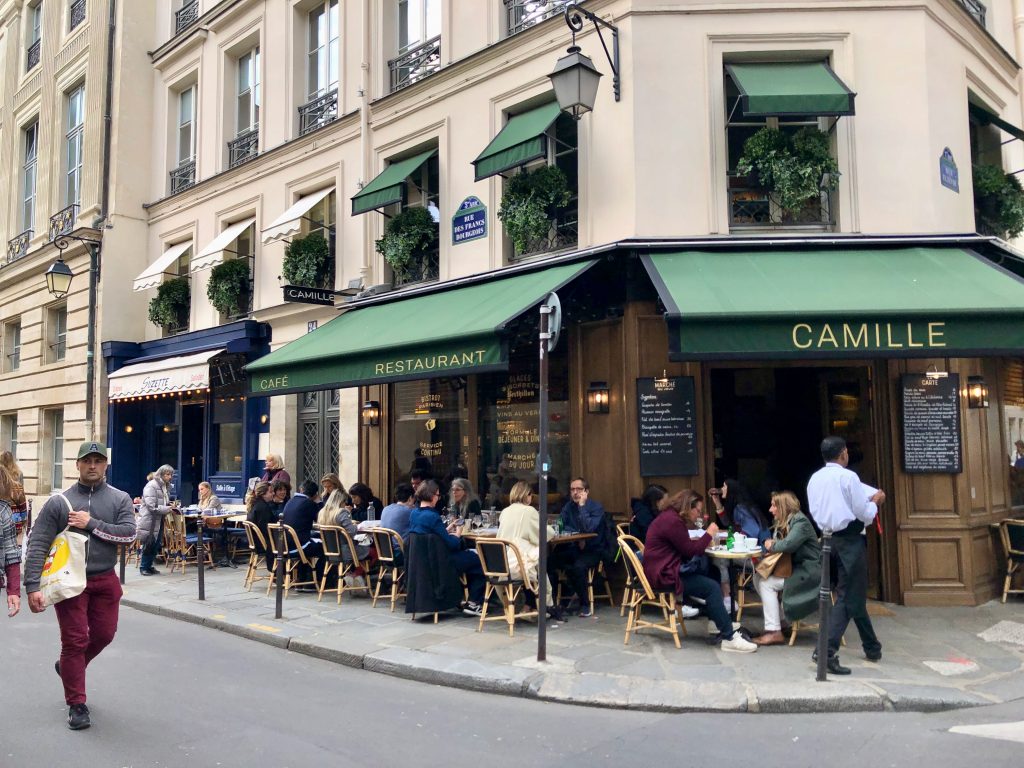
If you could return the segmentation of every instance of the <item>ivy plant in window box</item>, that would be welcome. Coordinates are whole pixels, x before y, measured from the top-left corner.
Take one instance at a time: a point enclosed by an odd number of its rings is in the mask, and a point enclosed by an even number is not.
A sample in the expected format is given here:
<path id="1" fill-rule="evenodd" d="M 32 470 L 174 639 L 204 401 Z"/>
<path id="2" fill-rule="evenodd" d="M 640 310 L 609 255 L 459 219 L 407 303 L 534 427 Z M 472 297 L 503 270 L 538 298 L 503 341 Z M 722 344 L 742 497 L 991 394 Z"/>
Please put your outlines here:
<path id="1" fill-rule="evenodd" d="M 183 276 L 164 281 L 157 289 L 157 296 L 152 299 L 149 305 L 148 316 L 149 320 L 156 325 L 162 327 L 176 326 L 189 311 L 191 298 L 189 280 Z"/>
<path id="2" fill-rule="evenodd" d="M 1001 167 L 989 164 L 973 166 L 972 174 L 975 204 L 976 227 L 979 233 L 1009 239 L 1019 236 L 1024 230 L 1024 190 L 1015 175 L 1005 173 Z"/>
<path id="3" fill-rule="evenodd" d="M 420 207 L 412 207 L 404 210 L 389 220 L 385 227 L 384 236 L 375 242 L 376 251 L 381 254 L 394 273 L 395 283 L 400 284 L 420 279 L 426 279 L 431 271 L 429 261 L 437 247 L 438 237 L 438 226 L 427 209 Z"/>
<path id="4" fill-rule="evenodd" d="M 290 285 L 314 288 L 331 288 L 323 283 L 329 278 L 328 261 L 330 257 L 330 249 L 327 241 L 322 232 L 317 231 L 291 241 L 286 248 L 283 264 L 282 273 L 286 283 Z"/>
<path id="5" fill-rule="evenodd" d="M 743 153 L 737 164 L 737 172 L 746 175 L 752 185 L 766 190 L 785 215 L 797 215 L 812 201 L 820 197 L 821 192 L 834 190 L 838 186 L 839 172 L 838 165 L 831 153 L 829 135 L 815 128 L 805 127 L 791 135 L 774 128 L 764 127 L 744 142 Z"/>
<path id="6" fill-rule="evenodd" d="M 498 214 L 518 256 L 540 249 L 536 247 L 539 241 L 548 240 L 559 208 L 566 206 L 573 198 L 564 172 L 554 166 L 543 166 L 530 171 L 521 172 L 506 180 Z"/>
<path id="7" fill-rule="evenodd" d="M 250 271 L 248 260 L 244 259 L 232 259 L 223 262 L 212 269 L 207 287 L 207 296 L 212 305 L 222 314 L 229 316 L 241 313 L 245 308 L 241 306 L 242 299 L 249 287 Z"/>

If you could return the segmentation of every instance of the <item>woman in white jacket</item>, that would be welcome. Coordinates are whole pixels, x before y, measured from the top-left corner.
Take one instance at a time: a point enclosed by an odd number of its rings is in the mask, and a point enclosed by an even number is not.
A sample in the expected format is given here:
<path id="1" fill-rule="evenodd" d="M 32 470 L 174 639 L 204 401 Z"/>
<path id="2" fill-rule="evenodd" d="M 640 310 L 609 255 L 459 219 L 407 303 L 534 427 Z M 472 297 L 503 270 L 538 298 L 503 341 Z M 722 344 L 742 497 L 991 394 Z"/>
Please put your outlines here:
<path id="1" fill-rule="evenodd" d="M 513 486 L 510 492 L 510 505 L 501 511 L 498 532 L 498 538 L 509 540 L 516 545 L 523 557 L 524 565 L 536 583 L 538 579 L 540 548 L 539 550 L 540 512 L 532 506 L 532 490 L 529 483 L 521 481 Z M 546 590 L 548 613 L 557 620 L 562 620 L 563 616 L 561 609 L 553 604 L 553 596 L 549 581 Z M 513 578 L 521 578 L 517 558 L 509 551 L 509 564 Z M 548 539 L 556 535 L 554 528 L 548 525 Z"/>

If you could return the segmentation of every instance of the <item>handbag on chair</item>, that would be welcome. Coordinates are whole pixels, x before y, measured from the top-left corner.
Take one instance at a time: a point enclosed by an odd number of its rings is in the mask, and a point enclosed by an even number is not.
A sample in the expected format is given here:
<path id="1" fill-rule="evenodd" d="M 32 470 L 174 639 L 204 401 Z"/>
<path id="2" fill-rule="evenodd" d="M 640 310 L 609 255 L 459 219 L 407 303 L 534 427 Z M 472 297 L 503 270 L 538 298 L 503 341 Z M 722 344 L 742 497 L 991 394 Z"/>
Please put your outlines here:
<path id="1" fill-rule="evenodd" d="M 784 578 L 791 576 L 793 571 L 792 560 L 790 553 L 786 552 L 772 552 L 767 555 L 757 564 L 756 569 L 757 574 L 763 578 L 767 578 L 773 576 Z"/>

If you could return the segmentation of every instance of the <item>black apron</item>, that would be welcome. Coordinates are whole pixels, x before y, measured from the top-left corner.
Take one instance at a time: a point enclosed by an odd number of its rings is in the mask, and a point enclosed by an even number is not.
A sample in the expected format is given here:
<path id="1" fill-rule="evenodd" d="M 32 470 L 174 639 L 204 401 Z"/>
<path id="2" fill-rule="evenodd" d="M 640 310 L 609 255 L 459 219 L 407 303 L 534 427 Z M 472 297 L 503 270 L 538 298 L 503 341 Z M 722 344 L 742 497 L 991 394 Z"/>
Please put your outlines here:
<path id="1" fill-rule="evenodd" d="M 864 529 L 863 523 L 855 519 L 842 531 L 834 533 L 832 537 L 832 549 L 846 572 L 846 579 L 844 600 L 848 617 L 852 619 L 867 617 L 867 577 L 866 546 L 861 533 Z"/>

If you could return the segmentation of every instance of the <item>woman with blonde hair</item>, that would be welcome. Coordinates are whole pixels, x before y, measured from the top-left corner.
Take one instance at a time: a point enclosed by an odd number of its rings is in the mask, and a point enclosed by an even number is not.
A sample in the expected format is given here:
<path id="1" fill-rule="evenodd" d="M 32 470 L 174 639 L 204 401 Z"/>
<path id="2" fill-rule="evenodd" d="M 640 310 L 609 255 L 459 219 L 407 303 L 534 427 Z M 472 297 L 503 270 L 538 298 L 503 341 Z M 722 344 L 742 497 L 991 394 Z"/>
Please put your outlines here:
<path id="1" fill-rule="evenodd" d="M 349 500 L 347 494 L 340 488 L 330 493 L 322 509 L 318 513 L 317 524 L 342 527 L 353 539 L 359 531 L 357 524 L 353 521 L 351 512 L 347 505 Z M 356 543 L 357 556 L 360 560 L 365 559 L 369 553 L 370 546 Z M 341 543 L 342 558 L 345 563 L 352 562 L 352 555 L 343 539 Z"/>
<path id="2" fill-rule="evenodd" d="M 773 575 L 765 578 L 754 572 L 754 582 L 762 601 L 765 632 L 753 641 L 759 645 L 783 644 L 785 640 L 782 630 L 779 594 L 782 595 L 782 607 L 788 620 L 796 621 L 814 612 L 817 606 L 820 577 L 820 547 L 812 524 L 801 510 L 798 498 L 790 490 L 772 493 L 770 511 L 773 518 L 772 537 L 766 540 L 764 546 L 767 551 L 789 553 L 792 560 L 792 574 L 785 577 Z"/>
<path id="3" fill-rule="evenodd" d="M 284 467 L 284 463 L 282 457 L 276 454 L 267 454 L 265 458 L 265 470 L 260 481 L 268 482 L 282 481 L 288 483 L 291 487 L 291 479 L 290 475 Z"/>
<path id="4" fill-rule="evenodd" d="M 324 505 L 334 491 L 339 491 L 347 506 L 351 506 L 351 500 L 339 476 L 335 473 L 325 473 L 320 480 L 322 491 L 321 497 Z"/>
<path id="5" fill-rule="evenodd" d="M 524 565 L 535 583 L 539 580 L 540 536 L 540 512 L 532 505 L 533 495 L 531 485 L 523 480 L 515 484 L 510 491 L 510 504 L 501 512 L 498 533 L 498 538 L 509 540 L 516 545 L 523 557 Z M 564 620 L 564 614 L 561 608 L 554 605 L 550 580 L 547 585 L 547 608 L 549 616 L 558 621 Z M 521 578 L 518 562 L 513 553 L 509 552 L 509 564 L 513 578 Z M 548 538 L 555 536 L 557 532 L 548 525 Z"/>

